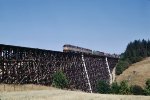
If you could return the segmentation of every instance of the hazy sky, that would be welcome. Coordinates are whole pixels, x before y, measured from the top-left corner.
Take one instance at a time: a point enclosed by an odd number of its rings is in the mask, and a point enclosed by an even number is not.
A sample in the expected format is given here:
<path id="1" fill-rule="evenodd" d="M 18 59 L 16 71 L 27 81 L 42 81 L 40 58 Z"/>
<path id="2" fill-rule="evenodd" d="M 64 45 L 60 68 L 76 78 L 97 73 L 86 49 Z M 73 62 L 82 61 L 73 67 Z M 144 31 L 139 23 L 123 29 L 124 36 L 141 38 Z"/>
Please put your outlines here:
<path id="1" fill-rule="evenodd" d="M 67 43 L 95 50 L 103 51 L 111 53 L 119 53 L 124 52 L 127 44 L 131 41 L 138 39 L 150 39 L 150 0 L 0 0 L 0 44 L 5 44 L 22 46 L 39 48 L 60 51 L 62 51 L 62 46 Z"/>

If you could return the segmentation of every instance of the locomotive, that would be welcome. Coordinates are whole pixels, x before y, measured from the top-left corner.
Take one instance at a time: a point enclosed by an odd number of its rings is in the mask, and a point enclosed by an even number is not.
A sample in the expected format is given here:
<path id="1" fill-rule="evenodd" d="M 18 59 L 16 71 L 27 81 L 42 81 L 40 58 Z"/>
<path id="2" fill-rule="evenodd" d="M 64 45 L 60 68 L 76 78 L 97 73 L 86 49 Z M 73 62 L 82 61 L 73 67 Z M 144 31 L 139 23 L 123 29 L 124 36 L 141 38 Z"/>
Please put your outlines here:
<path id="1" fill-rule="evenodd" d="M 83 47 L 74 46 L 69 44 L 65 44 L 63 47 L 63 52 L 69 52 L 82 53 L 91 54 L 95 55 L 99 55 L 104 56 L 104 52 L 96 51 L 94 50 L 93 52 L 91 49 L 81 48 Z"/>
<path id="2" fill-rule="evenodd" d="M 116 58 L 119 58 L 119 55 L 115 54 L 111 54 L 98 51 L 93 50 L 93 51 L 90 49 L 88 49 L 76 46 L 68 44 L 65 44 L 63 47 L 63 52 L 68 52 L 81 53 L 89 54 L 93 55 L 104 56 Z"/>
<path id="3" fill-rule="evenodd" d="M 63 52 L 70 52 L 81 53 L 92 54 L 92 50 L 80 47 L 71 45 L 69 44 L 65 44 L 63 47 Z"/>

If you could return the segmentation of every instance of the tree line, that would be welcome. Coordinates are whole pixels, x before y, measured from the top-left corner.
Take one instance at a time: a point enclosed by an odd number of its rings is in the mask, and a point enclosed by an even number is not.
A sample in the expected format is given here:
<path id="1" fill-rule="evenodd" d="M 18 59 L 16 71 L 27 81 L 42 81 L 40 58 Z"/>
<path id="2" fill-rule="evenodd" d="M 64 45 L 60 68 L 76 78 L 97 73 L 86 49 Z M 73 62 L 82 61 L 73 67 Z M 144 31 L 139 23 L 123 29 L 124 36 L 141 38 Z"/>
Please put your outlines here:
<path id="1" fill-rule="evenodd" d="M 134 41 L 129 43 L 126 48 L 125 52 L 121 54 L 119 61 L 116 67 L 116 74 L 119 75 L 132 64 L 142 60 L 142 59 L 150 56 L 150 40 L 146 40 L 142 39 L 144 40 L 134 40 Z"/>

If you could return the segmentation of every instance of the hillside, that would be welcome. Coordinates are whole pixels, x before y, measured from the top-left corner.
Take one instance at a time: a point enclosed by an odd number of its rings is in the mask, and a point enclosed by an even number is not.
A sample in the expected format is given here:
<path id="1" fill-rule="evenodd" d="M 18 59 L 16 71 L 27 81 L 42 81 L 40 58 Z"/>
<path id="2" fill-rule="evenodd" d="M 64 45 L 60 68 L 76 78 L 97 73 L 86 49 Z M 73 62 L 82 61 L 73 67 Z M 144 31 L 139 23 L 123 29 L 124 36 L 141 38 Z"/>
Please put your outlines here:
<path id="1" fill-rule="evenodd" d="M 128 69 L 127 69 L 120 75 L 116 78 L 116 81 L 119 82 L 123 80 L 128 80 L 130 85 L 138 85 L 142 87 L 146 86 L 145 85 L 145 81 L 149 78 L 150 78 L 150 57 L 148 58 L 147 58 L 141 61 L 131 65 L 131 67 L 130 65 Z"/>

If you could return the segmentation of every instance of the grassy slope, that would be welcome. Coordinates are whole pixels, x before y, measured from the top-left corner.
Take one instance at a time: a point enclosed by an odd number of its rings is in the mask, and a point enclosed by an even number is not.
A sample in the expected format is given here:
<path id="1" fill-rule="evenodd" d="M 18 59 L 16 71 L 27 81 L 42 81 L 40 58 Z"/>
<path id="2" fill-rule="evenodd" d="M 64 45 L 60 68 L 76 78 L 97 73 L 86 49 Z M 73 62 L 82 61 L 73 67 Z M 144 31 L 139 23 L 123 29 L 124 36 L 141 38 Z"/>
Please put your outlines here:
<path id="1" fill-rule="evenodd" d="M 142 61 L 136 63 L 132 65 L 127 69 L 120 75 L 116 78 L 116 81 L 119 82 L 123 80 L 128 80 L 130 85 L 138 85 L 142 87 L 146 86 L 145 85 L 145 81 L 150 78 L 150 57 L 148 58 L 147 58 Z"/>
<path id="2" fill-rule="evenodd" d="M 150 100 L 150 96 L 139 96 L 127 95 L 129 96 L 125 95 L 117 95 L 101 94 L 95 94 L 87 93 L 79 91 L 72 91 L 56 89 L 51 89 L 49 90 L 37 90 L 23 91 L 7 92 L 0 92 L 0 100 Z"/>

